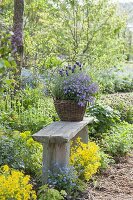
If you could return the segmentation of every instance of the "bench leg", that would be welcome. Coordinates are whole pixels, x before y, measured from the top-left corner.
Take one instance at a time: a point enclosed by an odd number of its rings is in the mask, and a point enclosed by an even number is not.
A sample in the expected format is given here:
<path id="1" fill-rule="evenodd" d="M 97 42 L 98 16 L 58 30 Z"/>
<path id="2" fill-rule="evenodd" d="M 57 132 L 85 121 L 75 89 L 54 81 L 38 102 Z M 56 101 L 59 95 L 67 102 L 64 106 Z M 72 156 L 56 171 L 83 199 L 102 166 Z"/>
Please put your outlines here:
<path id="1" fill-rule="evenodd" d="M 69 142 L 67 143 L 59 143 L 61 144 L 55 143 L 44 143 L 43 146 L 43 184 L 47 183 L 48 175 L 48 171 L 51 170 L 51 171 L 54 170 L 54 166 L 57 165 L 60 167 L 64 167 L 68 166 L 69 162 L 70 150 L 70 144 Z"/>
<path id="2" fill-rule="evenodd" d="M 88 134 L 88 126 L 84 127 L 73 139 L 74 144 L 76 140 L 79 136 L 81 138 L 81 142 L 86 143 L 87 144 L 89 139 Z"/>

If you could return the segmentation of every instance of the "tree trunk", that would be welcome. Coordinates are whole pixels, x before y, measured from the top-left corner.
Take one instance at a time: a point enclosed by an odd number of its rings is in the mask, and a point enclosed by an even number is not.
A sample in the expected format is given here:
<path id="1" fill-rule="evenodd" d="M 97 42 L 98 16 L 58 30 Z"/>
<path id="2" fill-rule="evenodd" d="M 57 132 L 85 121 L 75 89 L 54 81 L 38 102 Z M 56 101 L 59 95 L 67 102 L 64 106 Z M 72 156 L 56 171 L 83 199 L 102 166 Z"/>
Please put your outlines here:
<path id="1" fill-rule="evenodd" d="M 14 58 L 16 62 L 17 66 L 15 77 L 16 83 L 15 89 L 19 89 L 20 87 L 20 79 L 21 71 L 23 63 L 23 23 L 24 7 L 24 0 L 14 0 L 14 11 L 13 24 L 13 28 L 12 45 L 12 50 Z"/>

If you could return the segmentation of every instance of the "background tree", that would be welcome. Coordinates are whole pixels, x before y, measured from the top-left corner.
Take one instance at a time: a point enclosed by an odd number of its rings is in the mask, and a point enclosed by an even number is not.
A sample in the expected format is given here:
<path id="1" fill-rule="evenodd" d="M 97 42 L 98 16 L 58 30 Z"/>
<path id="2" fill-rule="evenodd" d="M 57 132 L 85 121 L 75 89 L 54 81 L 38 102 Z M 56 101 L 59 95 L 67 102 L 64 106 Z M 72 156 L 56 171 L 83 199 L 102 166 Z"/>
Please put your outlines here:
<path id="1" fill-rule="evenodd" d="M 109 3 L 109 0 L 82 0 L 84 1 L 76 0 L 59 1 L 53 0 L 50 1 L 46 0 L 37 0 L 39 1 L 31 0 L 25 0 L 24 36 L 25 34 L 24 41 L 25 52 L 24 57 L 24 67 L 31 67 L 39 69 L 44 70 L 48 67 L 56 66 L 62 62 L 75 62 L 75 60 L 79 60 L 87 65 L 89 65 L 91 70 L 95 69 L 108 68 L 118 65 L 123 59 L 124 41 L 121 33 L 124 27 L 124 20 L 122 16 L 118 14 L 116 6 Z M 11 6 L 7 9 L 11 11 L 6 16 L 8 21 L 10 21 L 8 16 L 11 15 L 12 8 Z M 8 1 L 8 6 L 11 5 L 10 0 L 5 0 Z"/>
<path id="2" fill-rule="evenodd" d="M 17 66 L 17 68 L 15 76 L 19 76 L 17 78 L 19 81 L 21 73 L 21 69 L 23 65 L 23 26 L 24 4 L 24 0 L 14 0 L 14 10 L 13 25 L 13 29 L 12 44 L 12 48 L 13 52 L 12 50 Z"/>

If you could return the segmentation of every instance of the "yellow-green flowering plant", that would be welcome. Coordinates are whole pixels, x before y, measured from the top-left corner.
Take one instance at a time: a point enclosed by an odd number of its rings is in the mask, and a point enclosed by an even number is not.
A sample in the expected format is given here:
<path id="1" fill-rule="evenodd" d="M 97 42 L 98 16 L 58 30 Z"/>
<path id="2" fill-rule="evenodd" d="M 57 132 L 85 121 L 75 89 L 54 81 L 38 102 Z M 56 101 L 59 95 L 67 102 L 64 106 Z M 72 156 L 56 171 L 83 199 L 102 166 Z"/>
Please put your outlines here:
<path id="1" fill-rule="evenodd" d="M 3 200 L 10 200 L 8 199 L 17 200 L 36 200 L 37 198 L 36 193 L 33 189 L 33 187 L 30 183 L 29 185 L 30 178 L 31 177 L 27 175 L 25 176 L 22 171 L 21 173 L 20 171 L 9 168 L 8 165 L 5 165 L 0 168 L 0 199 Z"/>
<path id="2" fill-rule="evenodd" d="M 41 171 L 42 159 L 42 145 L 32 139 L 31 132 L 29 131 L 27 131 L 20 133 L 16 131 L 11 134 L 5 134 L 0 136 L 0 153 L 1 157 L 0 162 L 0 166 L 4 165 L 6 164 L 15 169 L 24 170 L 26 173 L 35 174 Z"/>
<path id="3" fill-rule="evenodd" d="M 82 143 L 80 138 L 78 138 L 76 142 L 76 145 L 72 146 L 71 151 L 70 164 L 74 166 L 74 167 L 77 171 L 79 175 L 79 178 L 84 179 L 88 181 L 92 176 L 92 175 L 96 173 L 101 164 L 100 163 L 100 159 L 101 161 L 99 150 L 100 150 L 98 146 L 95 142 L 90 142 L 87 144 Z"/>

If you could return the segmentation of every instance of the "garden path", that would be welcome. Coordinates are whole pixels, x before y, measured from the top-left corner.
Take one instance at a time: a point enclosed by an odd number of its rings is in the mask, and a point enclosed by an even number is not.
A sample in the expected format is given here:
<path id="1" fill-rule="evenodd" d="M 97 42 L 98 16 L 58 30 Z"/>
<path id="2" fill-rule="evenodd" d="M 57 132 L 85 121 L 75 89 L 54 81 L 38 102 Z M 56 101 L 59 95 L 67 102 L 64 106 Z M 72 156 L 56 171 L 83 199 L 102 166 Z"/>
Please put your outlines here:
<path id="1" fill-rule="evenodd" d="M 90 183 L 87 194 L 88 197 L 83 198 L 82 200 L 86 199 L 87 200 L 133 200 L 133 152 L 131 152 L 127 158 L 123 159 L 117 164 L 116 164 L 106 171 L 102 176 L 98 177 L 96 184 L 92 186 Z"/>

